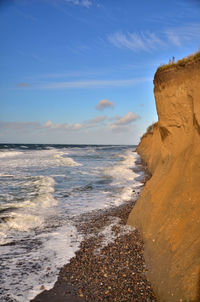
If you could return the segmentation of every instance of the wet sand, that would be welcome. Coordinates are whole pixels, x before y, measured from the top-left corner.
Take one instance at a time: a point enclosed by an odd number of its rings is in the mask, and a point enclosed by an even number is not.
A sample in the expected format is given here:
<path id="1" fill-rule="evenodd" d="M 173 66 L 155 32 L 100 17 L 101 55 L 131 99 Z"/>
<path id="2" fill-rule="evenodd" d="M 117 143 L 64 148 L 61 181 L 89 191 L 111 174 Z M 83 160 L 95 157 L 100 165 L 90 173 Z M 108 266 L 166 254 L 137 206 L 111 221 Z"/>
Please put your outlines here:
<path id="1" fill-rule="evenodd" d="M 83 302 L 88 301 L 93 302 L 108 301 L 112 302 L 116 301 L 120 302 L 153 301 L 157 301 L 150 284 L 145 276 L 146 268 L 143 255 L 143 241 L 138 231 L 132 228 L 126 226 L 127 218 L 137 199 L 138 193 L 134 191 L 134 198 L 130 201 L 118 207 L 83 215 L 76 219 L 76 225 L 78 229 L 84 236 L 85 240 L 81 243 L 80 250 L 76 253 L 76 257 L 72 258 L 69 264 L 65 265 L 61 270 L 57 281 L 52 289 L 48 291 L 45 290 L 35 298 L 31 302 Z M 108 234 L 112 234 L 112 236 L 107 238 Z M 144 178 L 143 182 L 147 181 Z"/>

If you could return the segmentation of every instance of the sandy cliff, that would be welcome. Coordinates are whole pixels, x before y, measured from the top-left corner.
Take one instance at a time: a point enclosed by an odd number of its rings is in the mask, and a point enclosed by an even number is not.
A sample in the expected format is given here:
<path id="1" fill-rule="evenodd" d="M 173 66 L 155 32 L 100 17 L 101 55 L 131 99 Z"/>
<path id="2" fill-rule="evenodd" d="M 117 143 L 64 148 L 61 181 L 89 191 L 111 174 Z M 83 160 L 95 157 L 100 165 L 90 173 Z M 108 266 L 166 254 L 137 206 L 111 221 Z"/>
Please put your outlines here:
<path id="1" fill-rule="evenodd" d="M 148 276 L 156 293 L 161 301 L 200 301 L 200 57 L 185 64 L 174 65 L 168 68 L 156 72 L 154 80 L 154 91 L 158 116 L 158 122 L 155 126 L 153 132 L 145 135 L 136 149 L 146 163 L 153 176 L 146 184 L 136 205 L 129 216 L 128 223 L 140 229 L 143 235 L 145 243 L 145 258 L 149 269 Z"/>

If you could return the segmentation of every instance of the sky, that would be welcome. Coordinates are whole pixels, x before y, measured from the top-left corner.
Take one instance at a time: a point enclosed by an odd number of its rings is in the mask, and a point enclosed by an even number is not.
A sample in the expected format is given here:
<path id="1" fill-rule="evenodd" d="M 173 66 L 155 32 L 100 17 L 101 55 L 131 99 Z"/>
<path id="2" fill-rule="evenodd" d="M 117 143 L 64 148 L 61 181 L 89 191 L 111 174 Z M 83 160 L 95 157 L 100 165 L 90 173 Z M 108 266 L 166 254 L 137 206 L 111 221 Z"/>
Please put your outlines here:
<path id="1" fill-rule="evenodd" d="M 156 108 L 153 92 L 153 79 L 157 68 L 162 64 L 166 64 L 174 55 L 175 61 L 199 50 L 200 44 L 200 0 L 170 0 L 166 1 L 156 0 L 25 0 L 0 0 L 0 143 L 45 143 L 68 144 L 137 144 L 148 126 L 157 120 Z"/>

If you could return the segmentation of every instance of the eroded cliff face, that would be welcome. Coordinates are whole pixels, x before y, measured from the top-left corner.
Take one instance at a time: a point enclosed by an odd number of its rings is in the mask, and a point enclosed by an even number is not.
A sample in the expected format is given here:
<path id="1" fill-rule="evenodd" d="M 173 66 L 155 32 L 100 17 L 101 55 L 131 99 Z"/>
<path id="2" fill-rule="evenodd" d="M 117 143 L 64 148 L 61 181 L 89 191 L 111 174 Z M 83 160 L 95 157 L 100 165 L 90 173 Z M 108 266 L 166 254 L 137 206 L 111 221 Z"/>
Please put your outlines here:
<path id="1" fill-rule="evenodd" d="M 145 135 L 138 146 L 137 150 L 148 166 L 153 175 L 146 184 L 136 205 L 129 216 L 128 223 L 140 229 L 143 234 L 145 245 L 145 258 L 149 270 L 147 274 L 160 301 L 200 301 L 200 61 L 199 59 L 182 66 L 176 66 L 163 71 L 159 71 L 155 74 L 154 83 L 154 91 L 159 122 L 155 125 L 153 133 Z"/>

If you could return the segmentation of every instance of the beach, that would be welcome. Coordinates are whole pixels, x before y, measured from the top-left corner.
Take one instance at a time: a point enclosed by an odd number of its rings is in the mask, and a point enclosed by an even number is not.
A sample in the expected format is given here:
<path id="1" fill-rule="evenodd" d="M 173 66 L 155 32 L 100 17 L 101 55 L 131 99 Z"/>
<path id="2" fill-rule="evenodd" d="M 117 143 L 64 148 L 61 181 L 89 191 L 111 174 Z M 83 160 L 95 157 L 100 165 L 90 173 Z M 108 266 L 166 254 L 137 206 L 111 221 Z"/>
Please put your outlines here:
<path id="1" fill-rule="evenodd" d="M 131 284 L 141 279 L 138 269 L 143 273 L 145 269 L 142 263 L 142 242 L 138 233 L 126 225 L 129 214 L 144 184 L 144 172 L 134 146 L 113 146 L 35 145 L 1 145 L 0 160 L 3 171 L 0 175 L 0 188 L 3 193 L 0 200 L 1 270 L 1 286 L 0 293 L 2 301 L 23 302 L 29 301 L 44 291 L 57 288 L 55 284 L 61 269 L 58 285 L 57 293 L 67 296 L 65 291 L 75 293 L 77 297 L 93 300 L 98 297 L 111 296 L 115 293 L 119 299 L 119 292 L 131 296 L 133 291 Z M 123 291 L 118 285 L 125 286 Z M 143 285 L 137 284 L 144 291 Z M 129 265 L 130 271 L 126 272 Z M 52 301 L 48 297 L 46 301 Z M 135 253 L 140 250 L 140 254 Z M 62 269 L 65 265 L 66 269 Z M 115 288 L 119 288 L 118 292 Z"/>
<path id="2" fill-rule="evenodd" d="M 48 291 L 45 290 L 35 298 L 31 302 L 42 302 L 49 301 L 54 302 L 99 301 L 128 301 L 157 301 L 150 284 L 145 276 L 146 268 L 143 255 L 144 244 L 142 240 L 141 236 L 137 230 L 126 225 L 129 213 L 136 203 L 139 193 L 134 191 L 133 199 L 121 205 L 107 210 L 101 210 L 89 215 L 81 215 L 76 221 L 76 226 L 78 230 L 84 236 L 84 240 L 81 242 L 80 249 L 67 265 L 62 268 L 57 281 L 52 289 Z M 145 175 L 143 182 L 149 177 Z"/>

